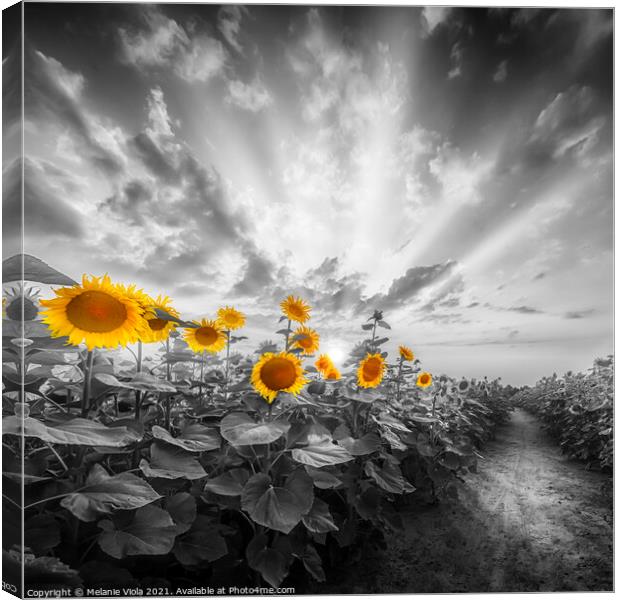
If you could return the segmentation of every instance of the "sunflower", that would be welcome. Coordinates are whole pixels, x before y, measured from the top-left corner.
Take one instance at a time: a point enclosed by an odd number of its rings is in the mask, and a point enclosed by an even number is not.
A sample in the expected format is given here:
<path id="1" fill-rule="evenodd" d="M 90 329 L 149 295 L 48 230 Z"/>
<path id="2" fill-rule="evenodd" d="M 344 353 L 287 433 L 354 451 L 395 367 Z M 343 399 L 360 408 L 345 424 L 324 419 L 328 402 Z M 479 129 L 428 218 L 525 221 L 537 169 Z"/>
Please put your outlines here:
<path id="1" fill-rule="evenodd" d="M 193 321 L 200 327 L 196 328 L 186 328 L 184 335 L 184 339 L 193 351 L 199 353 L 207 352 L 216 353 L 222 350 L 226 345 L 227 336 L 220 322 L 213 320 L 207 320 L 203 318 L 201 322 Z"/>
<path id="2" fill-rule="evenodd" d="M 414 355 L 412 351 L 409 347 L 405 346 L 399 346 L 399 352 L 401 357 L 406 361 L 413 361 L 414 357 Z"/>
<path id="3" fill-rule="evenodd" d="M 49 300 L 41 300 L 43 320 L 49 327 L 53 337 L 69 336 L 69 344 L 77 345 L 83 341 L 89 350 L 98 347 L 116 347 L 137 341 L 144 330 L 146 322 L 143 317 L 144 309 L 136 299 L 127 295 L 123 286 L 113 284 L 109 276 L 98 277 L 83 275 L 82 283 L 54 290 L 57 297 Z"/>
<path id="4" fill-rule="evenodd" d="M 23 304 L 23 319 L 26 321 L 31 321 L 36 319 L 39 313 L 39 290 L 31 287 L 24 287 L 20 281 L 17 286 L 7 289 L 6 298 L 3 298 L 3 306 L 6 317 L 11 320 L 18 321 L 22 321 L 22 302 Z"/>
<path id="5" fill-rule="evenodd" d="M 314 330 L 305 326 L 301 326 L 293 332 L 293 336 L 299 336 L 293 343 L 294 347 L 302 349 L 304 355 L 312 355 L 319 349 L 319 334 Z"/>
<path id="6" fill-rule="evenodd" d="M 217 313 L 220 321 L 227 330 L 235 330 L 244 326 L 245 322 L 245 315 L 232 307 L 226 306 L 219 309 Z"/>
<path id="7" fill-rule="evenodd" d="M 326 372 L 325 377 L 326 380 L 330 380 L 335 381 L 341 379 L 341 374 L 339 370 L 335 367 L 333 367 L 328 371 Z"/>
<path id="8" fill-rule="evenodd" d="M 283 314 L 289 319 L 300 323 L 305 323 L 310 317 L 309 313 L 312 308 L 304 302 L 301 298 L 290 295 L 280 303 Z"/>
<path id="9" fill-rule="evenodd" d="M 180 314 L 170 305 L 171 299 L 167 296 L 158 295 L 156 299 L 148 298 L 148 307 L 145 316 L 148 326 L 145 330 L 145 332 L 141 337 L 141 341 L 145 343 L 152 343 L 166 340 L 171 332 L 177 327 L 177 323 L 163 319 L 157 317 L 153 309 L 156 308 L 163 310 L 172 316 L 178 318 Z"/>
<path id="10" fill-rule="evenodd" d="M 458 391 L 461 393 L 466 393 L 470 386 L 469 381 L 468 381 L 464 379 L 458 383 Z"/>
<path id="11" fill-rule="evenodd" d="M 274 401 L 279 391 L 295 394 L 299 393 L 306 381 L 299 358 L 289 352 L 271 353 L 264 353 L 252 369 L 251 381 L 256 391 L 270 404 Z"/>
<path id="12" fill-rule="evenodd" d="M 358 382 L 358 386 L 366 388 L 373 388 L 378 386 L 382 380 L 385 368 L 385 361 L 381 354 L 378 353 L 374 354 L 367 354 L 365 358 L 361 361 L 357 372 Z"/>
<path id="13" fill-rule="evenodd" d="M 432 377 L 430 373 L 426 372 L 423 372 L 418 375 L 416 383 L 419 387 L 425 388 L 430 386 L 432 383 Z"/>
<path id="14" fill-rule="evenodd" d="M 331 370 L 335 368 L 333 363 L 330 357 L 326 354 L 321 354 L 317 360 L 315 361 L 314 365 L 318 371 L 324 375 Z"/>

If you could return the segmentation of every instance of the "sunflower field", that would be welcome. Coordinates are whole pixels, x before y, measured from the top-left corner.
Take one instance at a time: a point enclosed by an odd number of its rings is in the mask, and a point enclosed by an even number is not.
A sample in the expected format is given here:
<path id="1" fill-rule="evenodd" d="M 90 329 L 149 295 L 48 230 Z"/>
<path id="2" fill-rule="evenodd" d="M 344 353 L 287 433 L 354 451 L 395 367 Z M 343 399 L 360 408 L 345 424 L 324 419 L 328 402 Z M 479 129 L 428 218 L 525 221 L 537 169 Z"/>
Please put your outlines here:
<path id="1" fill-rule="evenodd" d="M 522 389 L 513 398 L 514 404 L 536 414 L 542 420 L 545 430 L 558 440 L 564 453 L 570 457 L 587 461 L 587 466 L 613 473 L 613 405 L 614 383 L 614 356 L 603 357 L 595 360 L 592 368 L 586 373 L 566 373 L 562 378 L 555 375 L 541 379 L 534 387 Z"/>
<path id="2" fill-rule="evenodd" d="M 79 284 L 33 256 L 21 255 L 4 260 L 3 337 L 3 488 L 5 579 L 18 581 L 21 545 L 25 547 L 25 578 L 28 585 L 71 591 L 78 585 L 121 589 L 133 586 L 167 595 L 189 587 L 243 585 L 294 589 L 298 594 L 329 579 L 334 566 L 353 563 L 368 546 L 382 547 L 386 536 L 398 535 L 403 526 L 398 508 L 438 502 L 445 496 L 458 497 L 458 481 L 475 470 L 482 445 L 508 417 L 513 389 L 494 381 L 459 380 L 426 371 L 410 347 L 401 346 L 394 357 L 383 350 L 392 328 L 380 310 L 360 318 L 360 339 L 340 369 L 321 349 L 320 332 L 312 327 L 313 308 L 295 295 L 281 299 L 279 320 L 274 320 L 274 341 L 263 342 L 252 355 L 235 351 L 246 324 L 246 315 L 229 305 L 196 321 L 185 320 L 167 296 L 151 296 L 136 287 L 85 274 Z M 551 383 L 554 389 L 575 390 L 591 381 L 571 378 Z M 593 409 L 582 402 L 578 410 L 599 418 L 604 407 Z M 40 298 L 35 283 L 51 286 L 48 297 Z M 598 441 L 608 442 L 605 432 L 597 430 Z M 606 382 L 603 372 L 591 376 Z"/>

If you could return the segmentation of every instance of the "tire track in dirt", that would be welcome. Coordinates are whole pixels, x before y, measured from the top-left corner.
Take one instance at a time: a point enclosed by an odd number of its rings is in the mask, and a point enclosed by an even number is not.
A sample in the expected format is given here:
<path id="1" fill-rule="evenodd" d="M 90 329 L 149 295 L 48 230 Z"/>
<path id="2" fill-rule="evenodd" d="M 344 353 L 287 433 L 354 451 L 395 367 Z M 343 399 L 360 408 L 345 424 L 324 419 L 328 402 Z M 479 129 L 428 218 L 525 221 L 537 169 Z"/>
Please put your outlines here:
<path id="1" fill-rule="evenodd" d="M 611 590 L 613 585 L 613 530 L 611 501 L 602 494 L 602 486 L 608 479 L 608 475 L 585 470 L 584 464 L 564 458 L 554 441 L 546 436 L 535 417 L 517 409 L 507 425 L 499 429 L 496 439 L 486 446 L 476 474 L 470 474 L 459 490 L 459 500 L 444 501 L 438 506 L 406 510 L 402 515 L 405 525 L 405 534 L 388 540 L 388 550 L 381 555 L 369 557 L 330 593 L 481 592 Z"/>

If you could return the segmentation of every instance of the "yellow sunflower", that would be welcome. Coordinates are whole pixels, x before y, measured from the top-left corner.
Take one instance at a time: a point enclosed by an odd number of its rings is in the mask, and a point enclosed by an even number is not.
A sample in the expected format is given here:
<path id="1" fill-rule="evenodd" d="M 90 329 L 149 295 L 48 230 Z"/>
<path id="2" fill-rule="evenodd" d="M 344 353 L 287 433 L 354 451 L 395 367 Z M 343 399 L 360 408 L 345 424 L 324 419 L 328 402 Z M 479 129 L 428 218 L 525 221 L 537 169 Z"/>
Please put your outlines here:
<path id="1" fill-rule="evenodd" d="M 314 365 L 318 371 L 324 375 L 331 370 L 335 368 L 333 363 L 330 357 L 326 354 L 321 354 L 317 360 L 315 361 Z"/>
<path id="2" fill-rule="evenodd" d="M 421 372 L 418 376 L 416 382 L 416 384 L 420 387 L 424 388 L 429 387 L 432 383 L 432 377 L 430 373 L 426 372 Z"/>
<path id="3" fill-rule="evenodd" d="M 374 354 L 367 354 L 365 358 L 361 361 L 357 372 L 358 384 L 360 387 L 367 388 L 373 388 L 378 386 L 382 381 L 385 368 L 385 361 L 381 354 L 378 353 Z"/>
<path id="4" fill-rule="evenodd" d="M 414 355 L 412 351 L 409 347 L 402 345 L 400 346 L 399 347 L 399 353 L 403 360 L 408 361 L 413 361 L 414 359 Z"/>
<path id="5" fill-rule="evenodd" d="M 301 298 L 290 295 L 280 303 L 283 314 L 289 319 L 300 323 L 305 323 L 310 317 L 309 313 L 312 308 L 304 302 Z"/>
<path id="6" fill-rule="evenodd" d="M 213 320 L 207 320 L 203 318 L 201 322 L 193 321 L 200 327 L 196 328 L 187 328 L 183 336 L 188 345 L 194 352 L 201 353 L 205 352 L 216 353 L 222 350 L 226 345 L 227 336 L 220 322 Z"/>
<path id="7" fill-rule="evenodd" d="M 276 354 L 268 352 L 263 354 L 252 370 L 251 381 L 256 391 L 270 404 L 274 401 L 279 391 L 294 394 L 298 394 L 307 382 L 299 358 L 290 353 L 282 352 Z"/>
<path id="8" fill-rule="evenodd" d="M 314 330 L 305 326 L 301 326 L 293 332 L 293 336 L 301 336 L 293 342 L 293 346 L 302 349 L 304 355 L 312 355 L 319 349 L 319 334 Z"/>
<path id="9" fill-rule="evenodd" d="M 219 309 L 217 313 L 220 321 L 227 330 L 235 330 L 244 326 L 245 322 L 245 315 L 232 307 L 226 306 Z"/>
<path id="10" fill-rule="evenodd" d="M 145 316 L 148 326 L 145 330 L 145 332 L 141 337 L 141 341 L 145 343 L 152 343 L 166 340 L 171 332 L 179 325 L 177 323 L 156 317 L 153 309 L 156 308 L 164 310 L 170 315 L 177 318 L 179 317 L 179 313 L 170 305 L 171 299 L 167 296 L 158 295 L 156 299 L 148 298 L 148 307 Z"/>
<path id="11" fill-rule="evenodd" d="M 82 283 L 54 290 L 56 297 L 49 300 L 41 300 L 43 320 L 49 327 L 53 337 L 69 336 L 69 344 L 77 345 L 83 341 L 89 350 L 98 347 L 115 347 L 136 342 L 144 330 L 146 322 L 143 316 L 144 309 L 137 300 L 125 294 L 123 286 L 113 284 L 109 276 L 98 277 L 83 275 Z"/>
<path id="12" fill-rule="evenodd" d="M 335 367 L 333 367 L 328 371 L 326 372 L 325 377 L 326 380 L 331 380 L 333 381 L 341 379 L 341 374 L 339 370 Z"/>

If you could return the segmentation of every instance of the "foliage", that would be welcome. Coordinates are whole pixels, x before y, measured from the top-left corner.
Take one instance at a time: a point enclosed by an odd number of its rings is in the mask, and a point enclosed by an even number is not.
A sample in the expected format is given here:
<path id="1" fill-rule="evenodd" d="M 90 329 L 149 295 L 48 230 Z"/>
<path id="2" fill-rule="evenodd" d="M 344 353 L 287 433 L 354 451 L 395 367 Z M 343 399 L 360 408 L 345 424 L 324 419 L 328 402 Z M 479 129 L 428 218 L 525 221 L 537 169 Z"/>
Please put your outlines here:
<path id="1" fill-rule="evenodd" d="M 553 436 L 558 439 L 563 452 L 570 457 L 588 461 L 588 466 L 597 466 L 604 470 L 613 471 L 613 406 L 614 356 L 609 356 L 604 359 L 600 358 L 595 360 L 592 368 L 586 373 L 567 373 L 562 377 L 553 376 L 542 378 L 534 387 L 522 389 L 513 398 L 513 403 L 535 413 L 542 419 L 545 429 Z"/>
<path id="2" fill-rule="evenodd" d="M 4 370 L 3 380 L 5 516 L 17 524 L 21 505 L 21 453 L 25 463 L 25 543 L 32 557 L 52 573 L 92 585 L 114 572 L 122 582 L 146 580 L 155 567 L 162 582 L 227 581 L 281 585 L 289 577 L 302 590 L 304 576 L 323 582 L 334 563 L 358 555 L 366 544 L 382 545 L 384 534 L 393 535 L 403 528 L 397 508 L 406 496 L 433 503 L 443 495 L 457 494 L 456 479 L 476 470 L 479 448 L 508 416 L 510 390 L 496 381 L 457 381 L 442 374 L 419 386 L 420 363 L 406 352 L 391 363 L 382 348 L 389 338 L 376 336 L 377 329 L 392 330 L 378 310 L 361 326 L 366 337 L 355 347 L 342 375 L 326 360 L 326 372 L 313 367 L 314 356 L 306 357 L 304 384 L 294 396 L 272 371 L 269 375 L 270 402 L 252 386 L 251 374 L 266 352 L 290 352 L 301 360 L 304 350 L 291 327 L 291 320 L 306 321 L 310 308 L 295 297 L 284 306 L 288 326 L 278 331 L 283 341 L 264 343 L 255 358 L 230 351 L 243 336 L 233 336 L 221 321 L 216 326 L 226 334 L 226 356 L 193 352 L 175 329 L 197 327 L 160 308 L 149 316 L 176 324 L 153 360 L 142 359 L 142 345 L 138 344 L 132 361 L 117 351 L 66 345 L 66 338 L 54 338 L 40 321 L 34 320 L 21 338 L 21 330 L 7 318 L 3 332 Z M 357 369 L 368 356 L 380 356 L 382 368 L 373 372 L 369 387 L 358 387 Z M 28 277 L 48 281 L 51 276 L 64 285 L 65 277 L 41 262 L 32 261 Z M 8 544 L 19 544 L 19 529 L 7 527 Z M 23 390 L 19 374 L 25 372 Z"/>

